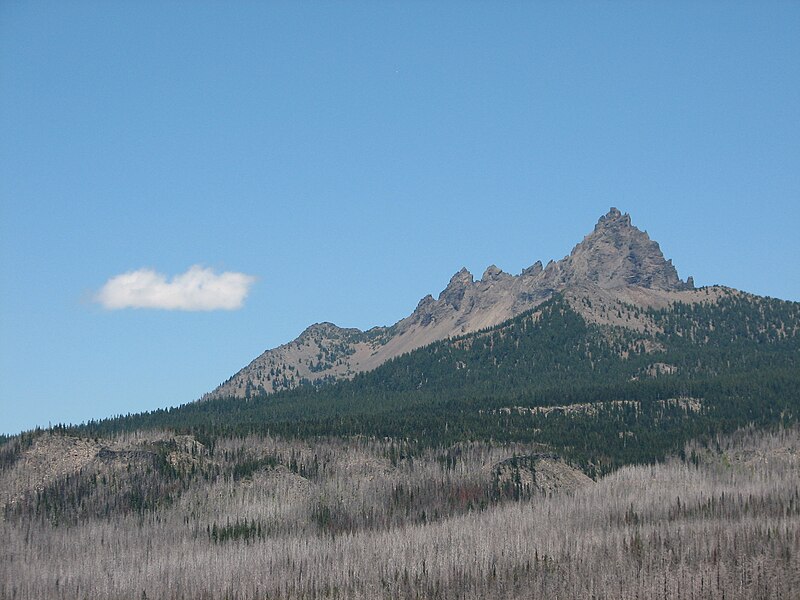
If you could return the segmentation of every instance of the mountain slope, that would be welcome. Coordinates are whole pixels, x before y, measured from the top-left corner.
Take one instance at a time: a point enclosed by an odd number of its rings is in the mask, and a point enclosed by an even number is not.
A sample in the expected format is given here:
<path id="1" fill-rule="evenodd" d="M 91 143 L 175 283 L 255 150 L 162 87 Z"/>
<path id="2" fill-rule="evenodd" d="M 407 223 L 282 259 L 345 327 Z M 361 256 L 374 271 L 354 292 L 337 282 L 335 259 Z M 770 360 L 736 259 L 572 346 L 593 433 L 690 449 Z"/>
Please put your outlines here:
<path id="1" fill-rule="evenodd" d="M 192 435 L 206 444 L 221 436 L 280 435 L 302 438 L 332 436 L 400 439 L 424 446 L 443 446 L 473 440 L 539 443 L 581 465 L 590 474 L 603 473 L 623 464 L 661 459 L 691 438 L 723 432 L 751 424 L 770 426 L 795 422 L 800 414 L 800 303 L 788 302 L 717 288 L 681 292 L 693 300 L 646 308 L 617 299 L 606 305 L 597 297 L 555 295 L 541 305 L 495 327 L 439 341 L 387 361 L 383 365 L 333 385 L 309 386 L 246 398 L 219 398 L 171 409 L 86 424 L 74 432 L 94 436 L 156 428 Z M 589 321 L 573 307 L 577 304 L 603 320 L 625 323 L 621 325 Z"/>
<path id="2" fill-rule="evenodd" d="M 390 327 L 377 327 L 366 331 L 340 328 L 330 323 L 319 323 L 308 328 L 294 341 L 265 352 L 204 398 L 238 397 L 245 398 L 294 388 L 302 384 L 352 378 L 355 374 L 374 369 L 388 360 L 437 341 L 495 326 L 537 306 L 560 292 L 575 300 L 574 307 L 591 321 L 603 321 L 602 313 L 579 299 L 590 298 L 602 305 L 612 305 L 624 302 L 641 306 L 662 306 L 671 301 L 695 302 L 707 296 L 693 292 L 693 280 L 681 281 L 671 261 L 665 259 L 657 243 L 631 224 L 630 216 L 612 208 L 566 258 L 543 267 L 540 261 L 515 276 L 504 272 L 492 264 L 477 282 L 466 268 L 455 274 L 436 300 L 429 295 L 422 299 L 412 314 Z"/>
<path id="3" fill-rule="evenodd" d="M 263 355 L 204 400 L 177 408 L 91 423 L 76 431 L 99 435 L 150 428 L 167 428 L 211 443 L 220 436 L 277 434 L 303 438 L 319 436 L 360 436 L 409 440 L 427 446 L 479 440 L 539 442 L 581 464 L 589 472 L 604 472 L 621 464 L 659 459 L 692 437 L 712 434 L 752 423 L 763 425 L 794 422 L 800 412 L 800 304 L 759 297 L 720 286 L 695 289 L 690 279 L 684 283 L 649 236 L 631 225 L 629 217 L 612 209 L 563 261 L 535 266 L 514 277 L 491 267 L 478 282 L 465 269 L 456 274 L 437 300 L 427 296 L 410 316 L 391 327 L 359 331 L 325 323 L 312 326 L 293 342 Z M 306 385 L 302 383 L 334 381 L 336 385 Z"/>

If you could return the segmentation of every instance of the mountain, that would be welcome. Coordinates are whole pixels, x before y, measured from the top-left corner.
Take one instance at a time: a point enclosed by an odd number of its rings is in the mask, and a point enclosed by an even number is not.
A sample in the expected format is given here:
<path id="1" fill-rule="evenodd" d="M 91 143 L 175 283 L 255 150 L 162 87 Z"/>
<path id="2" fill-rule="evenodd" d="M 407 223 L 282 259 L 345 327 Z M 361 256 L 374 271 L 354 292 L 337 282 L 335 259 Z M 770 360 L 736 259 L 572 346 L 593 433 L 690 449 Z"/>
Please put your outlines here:
<path id="1" fill-rule="evenodd" d="M 292 343 L 267 353 L 234 378 L 238 396 L 229 392 L 174 408 L 28 432 L 0 441 L 0 529 L 5 543 L 0 562 L 0 598 L 364 598 L 697 597 L 754 598 L 791 597 L 800 549 L 797 486 L 800 446 L 800 305 L 717 286 L 698 289 L 681 280 L 656 243 L 613 208 L 566 258 L 510 276 L 491 266 L 479 281 L 462 269 L 437 298 L 425 297 L 411 315 L 394 325 L 364 332 L 323 323 L 312 326 Z M 300 385 L 305 373 L 332 385 Z M 594 546 L 576 549 L 575 540 L 593 540 Z"/>
<path id="2" fill-rule="evenodd" d="M 358 373 L 372 370 L 391 359 L 437 341 L 496 326 L 538 306 L 558 293 L 565 295 L 579 312 L 592 322 L 613 322 L 617 311 L 612 309 L 621 302 L 643 306 L 664 306 L 673 301 L 694 302 L 708 297 L 696 291 L 691 277 L 682 282 L 671 262 L 665 258 L 657 242 L 633 225 L 629 216 L 612 207 L 597 223 L 592 231 L 562 260 L 544 265 L 539 261 L 516 275 L 507 274 L 492 264 L 477 282 L 465 267 L 457 272 L 435 300 L 430 294 L 422 299 L 412 314 L 390 327 L 375 327 L 365 332 L 354 328 L 341 328 L 328 322 L 312 325 L 293 341 L 265 352 L 209 394 L 204 399 L 228 397 L 246 398 L 294 388 L 302 384 L 327 382 L 351 378 Z"/>
<path id="3" fill-rule="evenodd" d="M 91 436 L 156 429 L 188 435 L 211 445 L 220 437 L 280 435 L 309 440 L 321 436 L 400 439 L 424 446 L 440 446 L 474 440 L 538 443 L 580 465 L 592 477 L 624 464 L 659 460 L 690 439 L 755 423 L 764 426 L 793 423 L 800 414 L 800 303 L 765 298 L 721 286 L 695 289 L 690 278 L 683 282 L 656 243 L 613 208 L 562 261 L 534 265 L 514 277 L 491 266 L 478 282 L 465 269 L 457 273 L 436 300 L 427 295 L 412 314 L 392 326 L 362 331 L 324 323 L 311 326 L 294 342 L 266 352 L 204 400 L 169 409 L 89 423 L 70 431 Z"/>

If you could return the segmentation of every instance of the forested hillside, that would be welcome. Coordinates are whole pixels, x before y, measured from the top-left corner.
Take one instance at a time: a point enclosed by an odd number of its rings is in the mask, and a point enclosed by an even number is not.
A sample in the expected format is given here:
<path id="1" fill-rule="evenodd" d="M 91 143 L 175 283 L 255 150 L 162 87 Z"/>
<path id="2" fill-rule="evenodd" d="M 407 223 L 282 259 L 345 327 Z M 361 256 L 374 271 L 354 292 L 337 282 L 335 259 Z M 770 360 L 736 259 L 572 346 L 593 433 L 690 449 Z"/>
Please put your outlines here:
<path id="1" fill-rule="evenodd" d="M 625 306 L 619 309 L 645 325 L 638 328 L 590 324 L 559 294 L 536 309 L 491 329 L 435 343 L 392 360 L 373 371 L 330 385 L 307 385 L 291 391 L 242 399 L 217 399 L 185 405 L 179 408 L 94 422 L 68 431 L 82 435 L 104 435 L 147 428 L 166 428 L 212 442 L 216 437 L 267 433 L 307 438 L 315 436 L 361 436 L 400 439 L 421 447 L 447 445 L 461 441 L 488 440 L 543 443 L 581 465 L 592 476 L 623 464 L 656 460 L 681 447 L 688 439 L 732 430 L 746 424 L 771 425 L 793 423 L 800 412 L 800 304 L 730 292 L 711 302 L 687 304 L 676 303 L 660 309 Z"/>

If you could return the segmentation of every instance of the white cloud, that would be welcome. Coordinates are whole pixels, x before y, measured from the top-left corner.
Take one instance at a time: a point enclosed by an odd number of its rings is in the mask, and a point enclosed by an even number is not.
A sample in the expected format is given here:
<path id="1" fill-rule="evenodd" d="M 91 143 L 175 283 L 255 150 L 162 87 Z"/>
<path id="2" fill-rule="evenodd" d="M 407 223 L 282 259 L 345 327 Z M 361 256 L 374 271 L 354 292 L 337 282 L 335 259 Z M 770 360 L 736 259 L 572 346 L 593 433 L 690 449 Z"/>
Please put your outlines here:
<path id="1" fill-rule="evenodd" d="M 115 276 L 108 280 L 95 296 L 95 301 L 110 310 L 129 308 L 142 308 L 192 311 L 235 310 L 241 308 L 251 286 L 255 281 L 255 277 L 241 273 L 227 272 L 216 274 L 212 269 L 194 265 L 184 273 L 175 276 L 170 280 L 164 275 L 150 269 L 140 269 Z"/>

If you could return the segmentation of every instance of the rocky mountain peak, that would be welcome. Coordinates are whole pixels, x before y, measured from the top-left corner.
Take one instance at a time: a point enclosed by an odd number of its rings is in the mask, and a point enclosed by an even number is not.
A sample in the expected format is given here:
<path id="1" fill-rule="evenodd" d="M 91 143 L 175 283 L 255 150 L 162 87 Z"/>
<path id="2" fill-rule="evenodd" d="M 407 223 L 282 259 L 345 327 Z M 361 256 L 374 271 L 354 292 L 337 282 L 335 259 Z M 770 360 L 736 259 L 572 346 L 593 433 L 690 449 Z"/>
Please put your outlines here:
<path id="1" fill-rule="evenodd" d="M 463 268 L 452 276 L 446 288 L 440 293 L 439 300 L 443 300 L 457 310 L 460 308 L 461 302 L 467 290 L 474 282 L 473 275 L 465 268 Z"/>
<path id="2" fill-rule="evenodd" d="M 331 330 L 339 328 L 335 324 L 331 322 L 326 321 L 324 322 L 318 322 L 311 325 L 306 328 L 303 333 L 324 333 Z"/>
<path id="3" fill-rule="evenodd" d="M 481 281 L 486 282 L 496 281 L 502 279 L 512 277 L 511 275 L 506 273 L 499 268 L 495 265 L 490 265 L 485 271 L 482 277 L 481 276 Z"/>
<path id="4" fill-rule="evenodd" d="M 623 213 L 615 207 L 611 207 L 608 213 L 600 217 L 594 229 L 595 232 L 605 229 L 612 229 L 618 227 L 631 227 L 631 219 L 629 213 Z"/>
<path id="5" fill-rule="evenodd" d="M 543 265 L 541 261 L 537 261 L 533 264 L 522 271 L 522 276 L 535 276 L 540 274 L 543 270 Z"/>
<path id="6" fill-rule="evenodd" d="M 416 309 L 415 312 L 425 310 L 429 307 L 435 304 L 435 300 L 432 295 L 428 294 L 420 300 Z"/>
<path id="7" fill-rule="evenodd" d="M 690 289 L 690 283 L 681 281 L 670 260 L 665 259 L 658 243 L 650 239 L 647 233 L 632 225 L 630 216 L 612 207 L 608 213 L 600 218 L 592 233 L 585 237 L 560 264 L 566 284 L 593 284 L 606 289 L 630 286 L 667 290 Z"/>
<path id="8" fill-rule="evenodd" d="M 329 323 L 319 323 L 311 326 L 295 341 L 266 352 L 212 393 L 210 397 L 229 395 L 247 397 L 251 390 L 263 390 L 268 393 L 298 386 L 300 381 L 349 378 L 356 373 L 372 369 L 392 358 L 438 340 L 492 327 L 535 307 L 558 293 L 632 298 L 650 295 L 661 296 L 693 289 L 693 280 L 681 281 L 671 261 L 665 259 L 657 243 L 631 223 L 630 215 L 612 207 L 606 214 L 600 217 L 593 230 L 562 260 L 548 262 L 545 267 L 539 260 L 516 276 L 506 273 L 494 265 L 488 267 L 478 282 L 465 267 L 455 273 L 437 299 L 430 295 L 423 297 L 412 314 L 389 327 L 372 328 L 366 335 L 358 329 L 344 329 Z"/>
<path id="9" fill-rule="evenodd" d="M 311 325 L 302 332 L 298 338 L 299 341 L 305 341 L 310 339 L 325 338 L 330 338 L 337 337 L 348 330 L 341 328 L 330 322 L 320 322 Z"/>
<path id="10" fill-rule="evenodd" d="M 469 283 L 473 283 L 474 278 L 470 271 L 466 267 L 462 267 L 460 270 L 451 277 L 448 287 L 454 284 Z"/>

